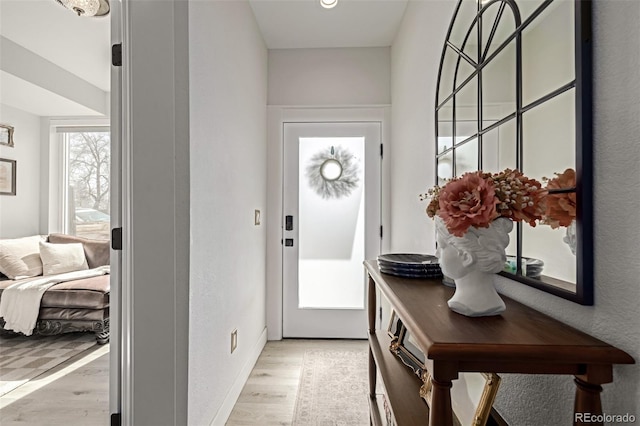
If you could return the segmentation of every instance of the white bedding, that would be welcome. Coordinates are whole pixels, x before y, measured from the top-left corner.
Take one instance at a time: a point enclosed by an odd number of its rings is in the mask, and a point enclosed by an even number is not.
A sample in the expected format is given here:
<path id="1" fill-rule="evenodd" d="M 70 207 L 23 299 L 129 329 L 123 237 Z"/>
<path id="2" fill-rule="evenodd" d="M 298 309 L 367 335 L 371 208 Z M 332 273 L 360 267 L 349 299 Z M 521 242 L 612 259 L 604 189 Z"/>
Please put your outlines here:
<path id="1" fill-rule="evenodd" d="M 63 282 L 109 274 L 110 270 L 110 266 L 107 265 L 92 269 L 76 271 L 60 274 L 48 276 L 42 276 L 21 280 L 3 290 L 0 301 L 0 315 L 5 321 L 4 329 L 22 333 L 28 336 L 31 335 L 36 324 L 42 297 L 45 291 L 54 285 Z"/>

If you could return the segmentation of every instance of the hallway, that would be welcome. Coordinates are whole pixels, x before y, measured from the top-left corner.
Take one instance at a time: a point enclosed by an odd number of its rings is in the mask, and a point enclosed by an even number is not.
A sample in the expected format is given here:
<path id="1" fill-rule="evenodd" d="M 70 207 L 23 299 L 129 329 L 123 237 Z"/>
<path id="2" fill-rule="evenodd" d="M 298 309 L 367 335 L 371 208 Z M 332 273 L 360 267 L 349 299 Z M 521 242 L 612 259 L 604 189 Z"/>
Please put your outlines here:
<path id="1" fill-rule="evenodd" d="M 253 425 L 257 426 L 276 425 L 292 425 L 292 421 L 296 402 L 305 352 L 312 349 L 337 350 L 367 350 L 367 340 L 303 340 L 293 340 L 271 341 L 267 343 L 247 381 L 228 421 L 226 426 Z M 368 411 L 368 405 L 363 408 Z"/>

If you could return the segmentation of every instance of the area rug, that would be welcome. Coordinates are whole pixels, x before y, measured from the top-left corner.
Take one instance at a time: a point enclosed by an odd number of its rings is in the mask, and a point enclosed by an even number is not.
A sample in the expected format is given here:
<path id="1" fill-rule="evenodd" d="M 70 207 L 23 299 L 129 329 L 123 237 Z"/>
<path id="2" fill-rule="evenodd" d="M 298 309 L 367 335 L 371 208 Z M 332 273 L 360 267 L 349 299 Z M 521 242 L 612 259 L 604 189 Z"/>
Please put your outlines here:
<path id="1" fill-rule="evenodd" d="M 94 333 L 68 333 L 54 336 L 18 336 L 12 337 L 0 336 L 0 397 L 67 360 L 97 345 Z"/>
<path id="2" fill-rule="evenodd" d="M 368 352 L 364 350 L 307 350 L 304 355 L 303 363 L 292 425 L 297 426 L 348 426 L 369 425 L 368 390 Z"/>

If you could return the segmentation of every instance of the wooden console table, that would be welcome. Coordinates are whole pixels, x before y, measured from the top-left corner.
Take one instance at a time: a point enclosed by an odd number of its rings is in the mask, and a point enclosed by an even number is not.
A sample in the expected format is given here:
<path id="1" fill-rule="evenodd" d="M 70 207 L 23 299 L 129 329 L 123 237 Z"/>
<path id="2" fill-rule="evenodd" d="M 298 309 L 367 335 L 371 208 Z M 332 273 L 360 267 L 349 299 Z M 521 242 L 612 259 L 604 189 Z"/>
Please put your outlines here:
<path id="1" fill-rule="evenodd" d="M 370 355 L 369 372 L 372 423 L 377 424 L 378 418 L 375 393 L 377 370 L 382 378 L 388 402 L 399 426 L 424 425 L 428 416 L 430 426 L 453 426 L 450 389 L 459 372 L 477 372 L 574 375 L 576 386 L 574 413 L 602 414 L 600 395 L 603 384 L 612 382 L 612 364 L 634 364 L 633 358 L 623 351 L 524 305 L 502 295 L 507 307 L 505 312 L 499 316 L 470 318 L 451 311 L 446 302 L 452 296 L 454 289 L 444 286 L 439 279 L 407 279 L 380 273 L 376 261 L 365 261 L 365 267 L 369 277 L 368 302 Z M 390 338 L 385 331 L 376 332 L 376 287 L 384 295 L 428 359 L 433 360 L 431 409 L 419 397 L 420 380 L 389 351 Z"/>

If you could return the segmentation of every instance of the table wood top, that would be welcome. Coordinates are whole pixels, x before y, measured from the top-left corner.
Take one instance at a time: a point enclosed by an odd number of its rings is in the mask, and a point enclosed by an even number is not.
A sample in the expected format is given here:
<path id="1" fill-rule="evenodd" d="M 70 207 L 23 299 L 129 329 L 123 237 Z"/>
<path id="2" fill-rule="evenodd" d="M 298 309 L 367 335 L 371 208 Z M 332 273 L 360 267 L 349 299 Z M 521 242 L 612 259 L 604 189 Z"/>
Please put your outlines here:
<path id="1" fill-rule="evenodd" d="M 506 363 L 503 371 L 509 371 L 508 362 L 524 362 L 546 364 L 633 364 L 633 358 L 625 352 L 501 294 L 507 308 L 501 315 L 486 317 L 467 317 L 449 310 L 447 303 L 454 293 L 454 289 L 443 285 L 440 279 L 415 279 L 403 278 L 381 273 L 375 261 L 365 261 L 365 267 L 384 295 L 391 303 L 427 357 L 436 360 Z"/>

